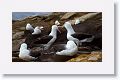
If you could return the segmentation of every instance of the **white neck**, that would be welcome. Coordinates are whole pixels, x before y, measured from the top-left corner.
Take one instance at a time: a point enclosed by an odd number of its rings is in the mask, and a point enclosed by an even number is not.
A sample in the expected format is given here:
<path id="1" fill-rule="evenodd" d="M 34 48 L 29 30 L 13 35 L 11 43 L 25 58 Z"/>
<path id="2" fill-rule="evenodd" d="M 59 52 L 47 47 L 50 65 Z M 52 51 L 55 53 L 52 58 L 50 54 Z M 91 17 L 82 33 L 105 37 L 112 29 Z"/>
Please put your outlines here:
<path id="1" fill-rule="evenodd" d="M 51 33 L 48 35 L 54 36 L 52 37 L 57 37 L 57 30 L 55 29 L 51 29 Z"/>
<path id="2" fill-rule="evenodd" d="M 22 48 L 21 46 L 20 51 L 23 50 L 27 50 L 27 48 L 23 47 Z"/>
<path id="3" fill-rule="evenodd" d="M 41 30 L 33 30 L 35 31 L 31 34 L 40 34 L 41 32 Z"/>
<path id="4" fill-rule="evenodd" d="M 68 26 L 70 27 L 66 27 L 67 31 L 67 34 L 71 34 L 70 35 L 75 33 L 75 32 L 72 27 L 73 26 Z"/>

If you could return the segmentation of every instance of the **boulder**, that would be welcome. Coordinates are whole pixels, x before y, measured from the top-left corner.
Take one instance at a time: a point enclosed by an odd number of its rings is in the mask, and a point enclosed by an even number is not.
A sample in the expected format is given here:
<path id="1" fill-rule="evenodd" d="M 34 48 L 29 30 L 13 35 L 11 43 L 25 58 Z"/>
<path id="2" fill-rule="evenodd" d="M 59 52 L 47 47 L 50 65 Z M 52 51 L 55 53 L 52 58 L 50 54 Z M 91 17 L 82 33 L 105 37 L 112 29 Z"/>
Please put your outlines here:
<path id="1" fill-rule="evenodd" d="M 23 60 L 17 57 L 12 57 L 12 62 L 29 62 L 27 61 Z"/>
<path id="2" fill-rule="evenodd" d="M 14 34 L 13 34 L 12 38 L 13 40 L 16 39 L 21 39 L 24 34 L 24 31 L 20 31 L 22 32 L 18 32 Z"/>
<path id="3" fill-rule="evenodd" d="M 62 20 L 68 19 L 77 13 L 75 12 L 68 12 L 64 15 L 63 16 L 61 19 Z"/>
<path id="4" fill-rule="evenodd" d="M 19 51 L 20 46 L 24 41 L 26 39 L 18 39 L 20 40 L 16 40 L 12 41 L 12 51 L 14 52 L 15 51 Z"/>
<path id="5" fill-rule="evenodd" d="M 84 53 L 80 54 L 76 57 L 69 60 L 67 61 L 70 62 L 101 62 L 102 60 L 102 54 L 101 53 L 103 52 L 99 51 L 95 51 L 91 52 L 91 54 L 86 54 Z"/>
<path id="6" fill-rule="evenodd" d="M 98 59 L 98 58 L 94 56 L 91 56 L 87 59 L 90 61 L 97 61 Z"/>

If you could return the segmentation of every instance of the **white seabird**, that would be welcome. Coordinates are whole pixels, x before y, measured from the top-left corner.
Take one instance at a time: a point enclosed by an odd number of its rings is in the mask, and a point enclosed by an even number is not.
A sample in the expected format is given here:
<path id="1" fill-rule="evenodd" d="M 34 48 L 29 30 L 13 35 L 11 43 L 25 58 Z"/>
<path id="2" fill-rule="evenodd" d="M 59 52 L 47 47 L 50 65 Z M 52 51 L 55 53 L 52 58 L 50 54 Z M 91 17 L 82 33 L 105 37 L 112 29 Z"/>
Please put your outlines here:
<path id="1" fill-rule="evenodd" d="M 34 32 L 33 31 L 32 35 L 36 34 L 40 34 L 41 32 L 42 29 L 43 31 L 43 27 L 37 27 L 39 26 L 35 27 Z"/>
<path id="2" fill-rule="evenodd" d="M 80 20 L 78 19 L 75 20 L 75 25 L 79 24 L 80 22 Z"/>
<path id="3" fill-rule="evenodd" d="M 75 45 L 74 41 L 68 41 L 65 47 L 65 50 L 59 51 L 61 52 L 56 52 L 57 55 L 61 55 L 72 56 L 76 54 L 78 50 L 78 48 L 76 44 Z"/>
<path id="4" fill-rule="evenodd" d="M 93 39 L 95 37 L 89 34 L 86 34 L 76 33 L 72 27 L 71 23 L 69 22 L 65 22 L 64 27 L 66 28 L 67 32 L 67 39 L 70 40 L 74 41 L 78 46 L 82 44 L 82 42 L 91 42 Z"/>
<path id="5" fill-rule="evenodd" d="M 59 30 L 57 25 L 53 25 L 51 29 L 51 31 L 49 35 L 46 35 L 42 37 L 34 43 L 37 44 L 45 44 L 45 49 L 44 47 L 45 50 L 49 49 L 50 46 L 54 43 L 57 38 L 57 32 L 58 30 L 61 34 L 60 30 Z"/>
<path id="6" fill-rule="evenodd" d="M 30 30 L 32 33 L 34 30 L 34 29 L 30 23 L 27 23 L 26 28 L 26 30 Z"/>
<path id="7" fill-rule="evenodd" d="M 24 33 L 25 37 L 29 36 L 28 35 L 33 33 L 34 31 L 34 29 L 30 23 L 26 23 L 28 24 L 26 25 Z"/>
<path id="8" fill-rule="evenodd" d="M 35 60 L 37 58 L 30 56 L 30 50 L 27 49 L 27 44 L 26 43 L 22 43 L 20 49 L 19 58 L 23 59 L 24 60 L 30 61 L 31 60 Z"/>
<path id="9" fill-rule="evenodd" d="M 41 30 L 43 30 L 43 27 L 37 27 L 39 26 L 35 27 L 34 32 L 32 34 L 28 34 L 25 40 L 25 42 L 28 46 L 30 48 L 34 45 L 33 42 L 34 44 L 34 40 L 35 42 L 37 38 L 41 37 Z"/>

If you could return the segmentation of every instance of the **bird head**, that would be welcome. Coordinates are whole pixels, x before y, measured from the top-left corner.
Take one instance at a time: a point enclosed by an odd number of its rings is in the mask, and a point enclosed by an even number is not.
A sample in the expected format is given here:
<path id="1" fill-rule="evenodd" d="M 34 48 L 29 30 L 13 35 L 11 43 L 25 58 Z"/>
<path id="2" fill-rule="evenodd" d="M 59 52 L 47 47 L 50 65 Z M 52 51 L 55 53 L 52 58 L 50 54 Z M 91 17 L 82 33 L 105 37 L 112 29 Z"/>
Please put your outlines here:
<path id="1" fill-rule="evenodd" d="M 67 21 L 67 22 L 64 23 L 63 27 L 67 28 L 71 27 L 71 23 Z"/>
<path id="2" fill-rule="evenodd" d="M 26 43 L 22 43 L 20 49 L 27 49 L 27 44 Z"/>
<path id="3" fill-rule="evenodd" d="M 61 34 L 61 32 L 58 27 L 57 25 L 53 25 L 52 28 L 52 30 L 55 30 L 53 31 L 58 30 Z"/>
<path id="4" fill-rule="evenodd" d="M 58 25 L 56 26 L 60 25 L 59 21 L 57 19 L 55 22 L 55 25 Z"/>
<path id="5" fill-rule="evenodd" d="M 26 28 L 26 30 L 34 30 L 34 29 L 30 23 L 27 23 Z"/>

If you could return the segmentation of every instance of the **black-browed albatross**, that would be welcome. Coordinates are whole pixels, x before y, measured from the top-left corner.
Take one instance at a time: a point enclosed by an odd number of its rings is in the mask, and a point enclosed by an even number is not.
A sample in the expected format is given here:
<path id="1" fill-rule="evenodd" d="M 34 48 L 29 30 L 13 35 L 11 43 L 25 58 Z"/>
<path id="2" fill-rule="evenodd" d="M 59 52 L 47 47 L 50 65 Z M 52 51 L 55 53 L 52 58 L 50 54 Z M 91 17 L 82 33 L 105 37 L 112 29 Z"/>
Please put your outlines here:
<path id="1" fill-rule="evenodd" d="M 26 23 L 28 24 L 26 25 L 24 33 L 25 37 L 29 36 L 28 35 L 33 33 L 34 31 L 34 29 L 30 23 Z"/>
<path id="2" fill-rule="evenodd" d="M 43 30 L 43 27 L 37 27 L 39 26 L 35 27 L 34 32 L 32 34 L 28 34 L 26 37 L 25 42 L 28 46 L 30 48 L 34 46 L 34 44 L 33 44 L 36 39 L 40 37 L 41 37 L 41 30 Z"/>
<path id="3" fill-rule="evenodd" d="M 46 35 L 40 38 L 40 39 L 33 43 L 38 44 L 45 44 L 44 47 L 45 50 L 49 49 L 52 44 L 56 41 L 57 37 L 57 32 L 58 30 L 61 34 L 60 30 L 59 30 L 57 25 L 53 25 L 51 29 L 51 31 L 49 35 Z"/>
<path id="4" fill-rule="evenodd" d="M 72 56 L 76 54 L 77 54 L 78 48 L 74 41 L 68 41 L 66 45 L 65 44 L 65 49 L 61 51 L 55 53 L 58 55 L 61 55 Z"/>
<path id="5" fill-rule="evenodd" d="M 64 26 L 62 27 L 65 27 L 67 31 L 67 39 L 70 40 L 74 41 L 77 45 L 77 46 L 82 45 L 82 42 L 91 42 L 94 38 L 94 36 L 89 34 L 86 34 L 75 32 L 73 28 L 72 27 L 71 23 L 69 22 L 65 22 Z"/>
<path id="6" fill-rule="evenodd" d="M 37 57 L 41 55 L 41 53 L 36 51 L 34 51 L 34 52 L 29 50 L 28 48 L 27 50 L 27 44 L 26 43 L 22 43 L 20 47 L 19 58 L 27 61 L 35 60 L 36 58 Z M 31 55 L 32 55 L 32 56 L 31 57 Z M 33 57 L 33 55 L 34 55 L 34 56 Z"/>

